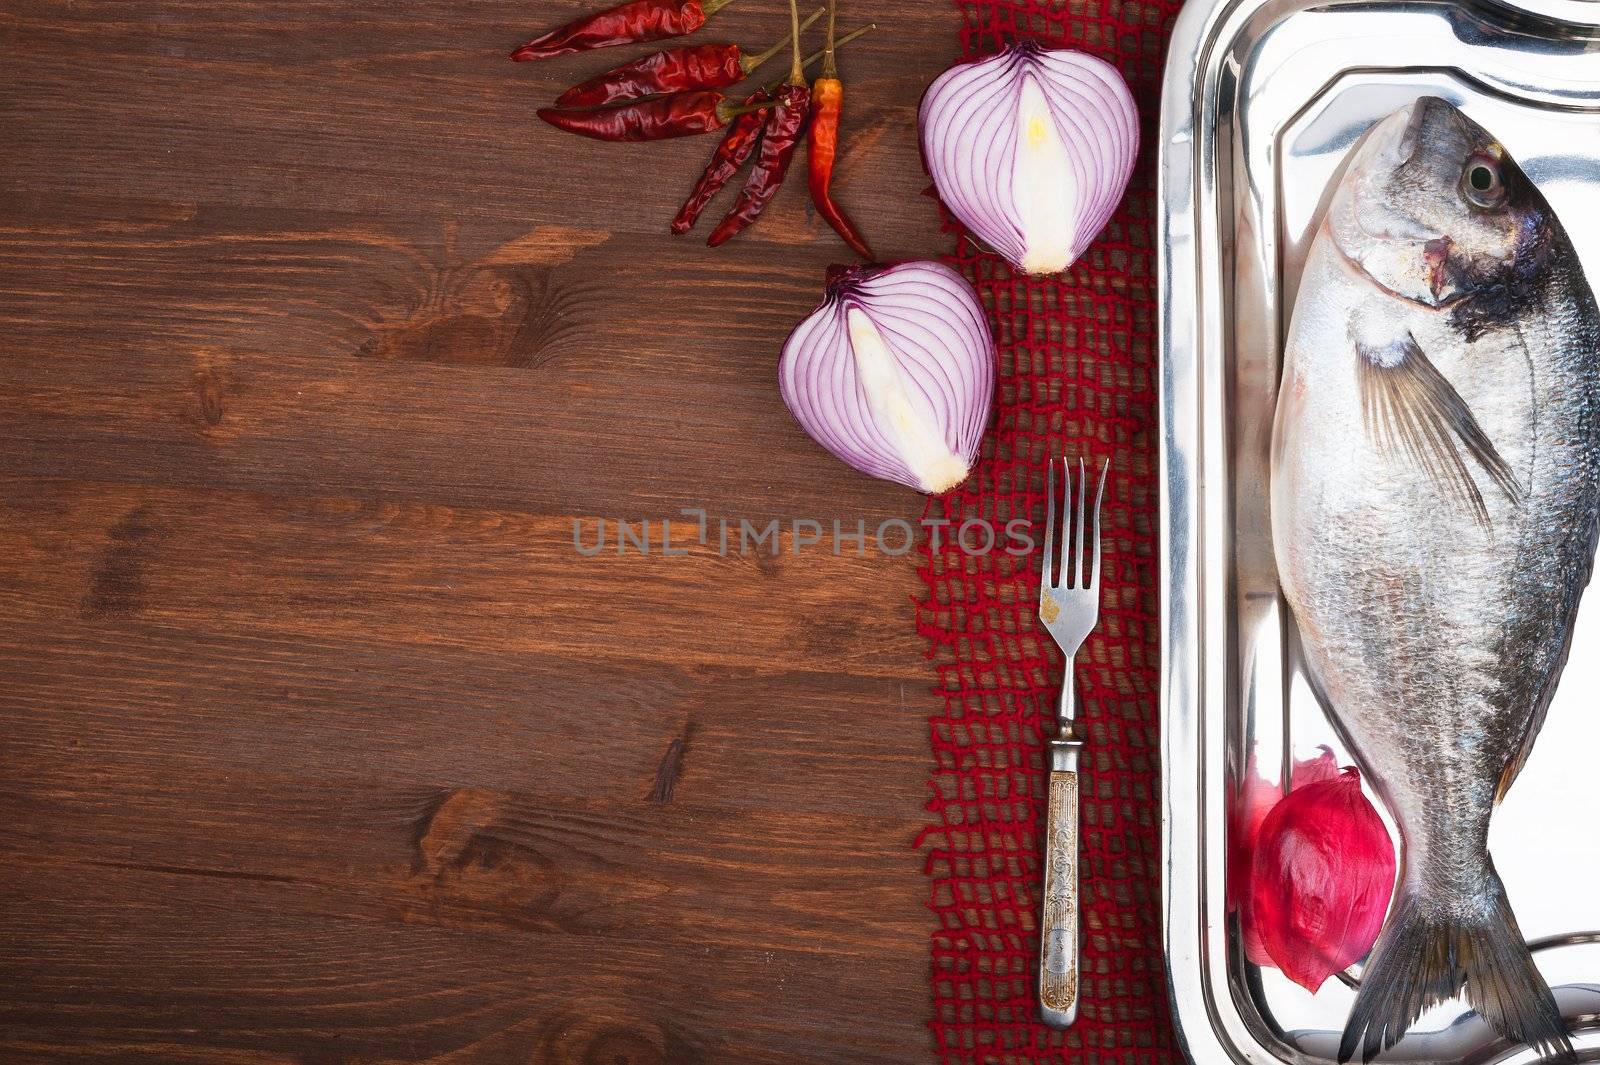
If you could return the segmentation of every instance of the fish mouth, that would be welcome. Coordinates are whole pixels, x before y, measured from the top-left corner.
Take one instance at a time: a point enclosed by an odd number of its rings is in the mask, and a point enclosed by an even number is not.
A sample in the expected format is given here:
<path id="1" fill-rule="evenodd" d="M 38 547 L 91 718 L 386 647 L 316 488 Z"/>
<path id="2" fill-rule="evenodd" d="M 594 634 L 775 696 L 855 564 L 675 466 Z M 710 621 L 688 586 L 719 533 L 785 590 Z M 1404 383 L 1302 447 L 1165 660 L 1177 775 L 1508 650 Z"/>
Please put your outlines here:
<path id="1" fill-rule="evenodd" d="M 1443 236 L 1425 243 L 1423 251 L 1423 258 L 1428 274 L 1429 290 L 1436 303 L 1443 297 L 1445 287 L 1449 282 L 1448 269 L 1450 254 L 1455 242 L 1448 236 Z"/>
<path id="2" fill-rule="evenodd" d="M 1426 264 L 1429 288 L 1428 298 L 1403 292 L 1381 281 L 1359 260 L 1349 253 L 1325 217 L 1322 226 L 1323 234 L 1346 264 L 1381 293 L 1422 309 L 1432 311 L 1446 311 L 1457 307 L 1477 294 L 1475 288 L 1459 288 L 1447 296 L 1442 293 L 1451 280 L 1449 252 L 1454 243 L 1448 236 L 1440 236 L 1423 242 L 1423 259 Z M 1381 235 L 1372 233 L 1361 227 L 1364 234 L 1375 239 L 1383 239 Z"/>

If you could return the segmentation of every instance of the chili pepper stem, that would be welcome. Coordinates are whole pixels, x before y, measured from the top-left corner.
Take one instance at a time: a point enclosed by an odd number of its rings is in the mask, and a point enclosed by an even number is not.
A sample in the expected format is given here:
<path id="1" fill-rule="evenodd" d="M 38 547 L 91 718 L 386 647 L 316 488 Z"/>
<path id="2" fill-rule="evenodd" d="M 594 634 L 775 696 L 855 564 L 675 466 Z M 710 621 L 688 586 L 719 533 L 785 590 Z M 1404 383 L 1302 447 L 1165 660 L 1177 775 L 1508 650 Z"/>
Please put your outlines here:
<path id="1" fill-rule="evenodd" d="M 733 119 L 741 115 L 769 109 L 773 104 L 772 100 L 750 104 L 738 105 L 724 102 L 717 105 L 716 112 L 721 122 L 725 125 Z"/>
<path id="2" fill-rule="evenodd" d="M 876 23 L 869 23 L 840 38 L 836 44 L 836 48 L 841 48 L 877 28 Z M 824 50 L 819 50 L 806 57 L 803 62 L 803 67 L 809 69 L 824 57 Z M 778 81 L 766 86 L 763 90 L 770 93 L 774 92 L 783 85 L 785 81 Z"/>
<path id="3" fill-rule="evenodd" d="M 801 29 L 798 8 L 798 0 L 789 0 L 791 19 L 792 47 L 792 67 L 788 84 L 799 86 L 808 86 L 808 82 L 805 76 L 800 43 Z"/>
<path id="4" fill-rule="evenodd" d="M 836 49 L 835 34 L 836 11 L 837 5 L 836 0 L 827 0 L 826 9 L 828 19 L 826 41 L 823 58 L 822 79 L 828 79 L 837 80 L 838 76 L 835 54 Z"/>
<path id="5" fill-rule="evenodd" d="M 841 38 L 836 43 L 835 48 L 841 48 L 845 45 L 852 42 L 867 33 L 877 28 L 876 23 L 871 23 L 860 27 Z"/>
<path id="6" fill-rule="evenodd" d="M 742 58 L 740 64 L 745 74 L 749 75 L 772 58 L 780 51 L 791 45 L 792 36 L 785 36 L 782 40 L 767 50 L 757 55 Z M 818 8 L 800 26 L 801 31 L 807 29 L 819 19 L 825 12 L 827 8 Z"/>
<path id="7" fill-rule="evenodd" d="M 708 18 L 734 0 L 703 0 L 702 9 L 704 16 Z"/>

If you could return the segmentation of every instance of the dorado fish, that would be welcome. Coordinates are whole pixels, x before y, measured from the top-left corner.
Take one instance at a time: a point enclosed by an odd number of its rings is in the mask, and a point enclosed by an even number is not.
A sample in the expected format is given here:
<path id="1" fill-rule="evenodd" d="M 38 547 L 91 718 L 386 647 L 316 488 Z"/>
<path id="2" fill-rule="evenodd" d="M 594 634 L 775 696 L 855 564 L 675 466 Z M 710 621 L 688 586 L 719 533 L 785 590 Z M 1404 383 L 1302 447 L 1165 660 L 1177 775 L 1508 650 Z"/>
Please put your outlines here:
<path id="1" fill-rule="evenodd" d="M 1571 1057 L 1570 1038 L 1550 990 L 1533 963 L 1487 849 L 1491 812 L 1525 763 L 1565 664 L 1579 600 L 1591 576 L 1600 500 L 1600 316 L 1573 247 L 1546 201 L 1496 139 L 1447 101 L 1425 97 L 1377 123 L 1352 150 L 1309 250 L 1293 314 L 1273 430 L 1271 492 L 1273 540 L 1282 586 L 1298 625 L 1309 681 L 1401 831 L 1402 861 L 1394 902 L 1368 960 L 1340 1047 L 1340 1060 L 1369 1059 L 1401 1038 L 1423 1011 L 1460 993 L 1499 1034 L 1550 1055 Z"/>

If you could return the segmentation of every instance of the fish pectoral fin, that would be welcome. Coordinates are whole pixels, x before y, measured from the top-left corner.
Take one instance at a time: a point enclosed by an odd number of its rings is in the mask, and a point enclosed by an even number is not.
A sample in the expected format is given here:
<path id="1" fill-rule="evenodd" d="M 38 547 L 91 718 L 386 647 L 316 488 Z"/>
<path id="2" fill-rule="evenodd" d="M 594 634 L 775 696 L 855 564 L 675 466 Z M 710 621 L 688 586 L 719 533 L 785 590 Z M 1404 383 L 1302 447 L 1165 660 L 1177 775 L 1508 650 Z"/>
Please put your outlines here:
<path id="1" fill-rule="evenodd" d="M 1443 490 L 1467 505 L 1481 525 L 1489 526 L 1489 513 L 1482 494 L 1466 463 L 1469 457 L 1514 506 L 1522 506 L 1526 493 L 1461 396 L 1407 332 L 1403 338 L 1383 347 L 1356 342 L 1358 372 L 1366 433 L 1380 448 L 1399 448 Z"/>

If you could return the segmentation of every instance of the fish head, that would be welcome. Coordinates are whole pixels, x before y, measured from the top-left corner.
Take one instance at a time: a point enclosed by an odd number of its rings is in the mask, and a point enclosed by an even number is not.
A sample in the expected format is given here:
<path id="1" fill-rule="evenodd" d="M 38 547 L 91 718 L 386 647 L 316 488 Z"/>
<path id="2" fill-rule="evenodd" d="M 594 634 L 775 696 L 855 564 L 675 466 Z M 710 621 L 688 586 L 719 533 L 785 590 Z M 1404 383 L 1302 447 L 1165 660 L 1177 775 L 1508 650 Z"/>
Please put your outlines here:
<path id="1" fill-rule="evenodd" d="M 1547 248 L 1551 213 L 1545 201 L 1497 139 L 1448 101 L 1432 96 L 1421 98 L 1379 121 L 1357 146 L 1328 211 L 1328 229 L 1344 258 L 1388 294 L 1431 308 L 1449 307 L 1536 273 Z"/>

